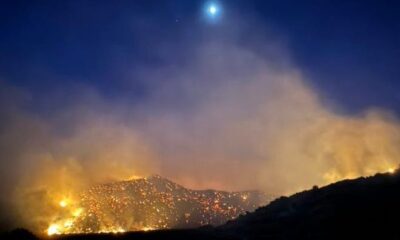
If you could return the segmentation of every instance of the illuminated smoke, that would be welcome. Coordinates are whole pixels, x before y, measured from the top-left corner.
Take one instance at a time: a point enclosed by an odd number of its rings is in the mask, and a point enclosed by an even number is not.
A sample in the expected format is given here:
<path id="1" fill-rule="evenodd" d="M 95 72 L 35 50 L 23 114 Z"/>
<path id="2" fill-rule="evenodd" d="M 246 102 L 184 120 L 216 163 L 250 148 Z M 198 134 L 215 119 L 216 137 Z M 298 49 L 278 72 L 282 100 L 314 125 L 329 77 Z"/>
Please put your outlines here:
<path id="1" fill-rule="evenodd" d="M 147 90 L 146 96 L 134 105 L 124 96 L 117 100 L 109 100 L 91 88 L 73 87 L 72 92 L 76 92 L 66 104 L 59 104 L 56 110 L 45 114 L 35 113 L 23 105 L 30 101 L 21 89 L 1 88 L 1 133 L 0 137 L 2 198 L 1 205 L 7 209 L 13 209 L 14 226 L 26 227 L 30 229 L 45 229 L 55 220 L 54 209 L 59 209 L 60 201 L 75 200 L 77 192 L 94 184 L 155 174 L 159 174 L 187 187 L 198 189 L 213 188 L 227 190 L 259 189 L 271 194 L 284 194 L 346 178 L 373 174 L 379 171 L 389 171 L 397 166 L 400 158 L 400 128 L 396 117 L 383 110 L 373 109 L 357 115 L 342 115 L 324 103 L 325 99 L 312 87 L 296 66 L 288 61 L 289 57 L 279 42 L 260 37 L 262 41 L 247 40 L 254 41 L 253 48 L 264 51 L 256 51 L 239 43 L 240 33 L 234 31 L 205 40 L 191 40 L 191 44 L 179 46 L 191 55 L 184 63 L 167 61 L 169 65 L 157 66 L 136 66 L 132 74 L 126 68 L 127 85 L 140 79 Z M 172 54 L 167 49 L 177 49 L 173 46 L 161 46 L 155 51 L 166 54 L 159 57 L 170 61 Z M 60 226 L 54 225 L 48 231 L 56 234 Z M 45 203 L 46 208 L 40 208 Z"/>

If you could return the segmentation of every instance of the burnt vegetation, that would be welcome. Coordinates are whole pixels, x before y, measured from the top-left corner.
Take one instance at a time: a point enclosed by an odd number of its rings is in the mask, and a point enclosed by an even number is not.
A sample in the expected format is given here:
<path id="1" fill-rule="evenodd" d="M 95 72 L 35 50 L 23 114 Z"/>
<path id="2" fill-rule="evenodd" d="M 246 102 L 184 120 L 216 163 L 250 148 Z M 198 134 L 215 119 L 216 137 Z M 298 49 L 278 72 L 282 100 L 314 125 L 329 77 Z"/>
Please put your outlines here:
<path id="1" fill-rule="evenodd" d="M 57 232 L 62 234 L 85 233 L 119 233 L 129 231 L 172 229 L 181 229 L 194 228 L 206 225 L 220 225 L 249 211 L 253 211 L 258 207 L 266 204 L 273 199 L 258 191 L 229 192 L 212 190 L 191 190 L 177 184 L 159 176 L 155 175 L 150 177 L 127 181 L 96 185 L 90 188 L 81 195 L 81 199 L 78 205 L 82 208 L 76 208 L 73 212 L 80 210 L 78 215 L 68 228 L 62 228 L 69 218 L 65 221 L 59 220 Z M 70 211 L 68 204 L 60 209 Z"/>
<path id="2" fill-rule="evenodd" d="M 398 225 L 400 213 L 400 172 L 380 174 L 374 176 L 342 181 L 320 188 L 316 186 L 309 190 L 297 193 L 289 197 L 280 197 L 264 207 L 258 208 L 255 212 L 240 216 L 236 219 L 217 227 L 207 226 L 195 229 L 175 230 L 164 230 L 145 232 L 133 232 L 117 234 L 101 234 L 67 235 L 54 236 L 53 239 L 176 239 L 303 239 L 400 239 L 400 234 L 398 230 Z M 34 236 L 21 230 L 2 235 L 6 239 L 22 239 L 17 236 L 23 234 L 34 240 Z"/>

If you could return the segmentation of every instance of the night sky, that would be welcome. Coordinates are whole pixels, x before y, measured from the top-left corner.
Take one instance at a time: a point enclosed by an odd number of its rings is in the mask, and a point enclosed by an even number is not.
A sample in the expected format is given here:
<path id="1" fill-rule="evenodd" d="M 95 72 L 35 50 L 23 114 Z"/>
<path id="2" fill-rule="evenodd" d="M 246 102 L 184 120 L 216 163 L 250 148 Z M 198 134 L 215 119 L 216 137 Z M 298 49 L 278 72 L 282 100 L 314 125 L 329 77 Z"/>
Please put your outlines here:
<path id="1" fill-rule="evenodd" d="M 224 11 L 224 15 L 219 24 L 207 24 L 202 18 L 202 8 L 206 1 L 139 1 L 43 1 L 39 2 L 25 1 L 3 1 L 1 5 L 0 66 L 1 77 L 6 84 L 27 89 L 33 95 L 32 99 L 34 107 L 38 107 L 43 91 L 60 88 L 59 86 L 80 83 L 87 84 L 95 88 L 106 98 L 114 99 L 122 96 L 138 102 L 148 91 L 138 78 L 126 86 L 126 71 L 140 65 L 154 66 L 168 64 L 167 59 L 161 59 L 156 51 L 158 45 L 218 34 L 219 28 L 232 27 L 239 22 L 250 22 L 253 18 L 257 18 L 258 28 L 241 34 L 242 41 L 267 28 L 284 41 L 294 62 L 301 68 L 311 82 L 330 100 L 340 105 L 341 109 L 353 113 L 371 106 L 381 106 L 399 112 L 399 73 L 400 49 L 398 45 L 400 36 L 400 17 L 398 13 L 399 6 L 397 1 L 221 1 Z M 168 60 L 178 62 L 190 57 L 190 52 L 183 53 L 177 45 L 169 52 Z M 228 14 L 239 13 L 241 17 L 233 22 Z"/>
<path id="2" fill-rule="evenodd" d="M 0 226 L 26 227 L 30 229 L 43 229 L 34 220 L 51 218 L 44 209 L 68 194 L 73 195 L 95 184 L 148 176 L 156 174 L 192 189 L 215 189 L 231 191 L 255 189 L 274 195 L 288 194 L 309 188 L 314 185 L 324 185 L 344 179 L 373 175 L 377 172 L 393 172 L 400 162 L 400 46 L 400 3 L 396 1 L 308 1 L 190 0 L 72 1 L 0 1 Z M 25 196 L 43 196 L 38 201 Z"/>

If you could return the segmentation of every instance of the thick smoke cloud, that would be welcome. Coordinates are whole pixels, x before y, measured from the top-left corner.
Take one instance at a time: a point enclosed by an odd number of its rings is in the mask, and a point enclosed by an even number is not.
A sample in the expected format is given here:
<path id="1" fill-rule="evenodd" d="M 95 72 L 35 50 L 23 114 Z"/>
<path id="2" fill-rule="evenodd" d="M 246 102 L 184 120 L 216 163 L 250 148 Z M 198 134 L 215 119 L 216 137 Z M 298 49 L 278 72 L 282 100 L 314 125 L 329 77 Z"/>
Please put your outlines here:
<path id="1" fill-rule="evenodd" d="M 9 103 L 2 108 L 2 133 L 0 138 L 1 156 L 1 169 L 2 205 L 7 209 L 5 223 L 17 221 L 14 227 L 21 226 L 37 230 L 38 226 L 44 227 L 54 217 L 53 208 L 63 197 L 74 198 L 78 192 L 92 184 L 111 181 L 125 180 L 138 173 L 146 175 L 157 169 L 156 164 L 147 146 L 143 143 L 134 129 L 121 123 L 117 115 L 107 110 L 107 106 L 92 94 L 89 102 L 82 98 L 79 104 L 64 108 L 62 112 L 58 112 L 53 116 L 40 116 L 24 109 L 23 104 L 15 105 L 13 104 L 24 102 L 24 96 L 18 100 L 10 95 L 15 95 L 19 90 L 14 90 L 13 94 L 5 94 L 9 89 L 1 94 L 6 98 L 2 103 Z M 9 220 L 10 216 L 15 220 Z"/>
<path id="2" fill-rule="evenodd" d="M 3 83 L 5 90 L 1 92 L 1 133 L 0 137 L 2 204 L 3 208 L 14 209 L 9 213 L 16 221 L 15 226 L 23 226 L 33 229 L 44 226 L 53 218 L 52 207 L 65 195 L 73 198 L 77 192 L 94 183 L 128 179 L 132 176 L 159 174 L 188 187 L 197 188 L 214 188 L 227 190 L 260 189 L 272 194 L 286 194 L 316 185 L 323 185 L 337 180 L 371 174 L 397 166 L 399 157 L 400 128 L 397 119 L 386 111 L 373 109 L 357 115 L 344 115 L 338 113 L 324 103 L 324 99 L 302 74 L 301 70 L 290 61 L 290 57 L 281 42 L 270 37 L 250 37 L 253 30 L 241 26 L 239 30 L 232 29 L 208 37 L 206 31 L 195 37 L 189 37 L 185 43 L 167 43 L 159 45 L 155 50 L 164 63 L 155 66 L 141 65 L 122 70 L 127 71 L 124 84 L 141 81 L 146 90 L 146 96 L 133 105 L 128 96 L 122 96 L 119 101 L 109 100 L 91 86 L 72 86 L 73 97 L 57 107 L 57 111 L 38 113 L 26 105 L 29 100 L 29 90 L 13 88 L 12 84 Z M 174 57 L 174 51 L 179 47 L 183 54 Z"/>
<path id="3" fill-rule="evenodd" d="M 147 121 L 149 128 L 146 134 L 159 153 L 163 173 L 182 182 L 192 183 L 193 187 L 204 188 L 210 187 L 236 190 L 248 188 L 255 188 L 278 194 L 287 193 L 310 187 L 314 184 L 325 184 L 342 179 L 366 175 L 396 167 L 399 152 L 396 147 L 400 139 L 397 120 L 388 113 L 381 110 L 372 109 L 355 116 L 342 115 L 333 111 L 333 107 L 323 104 L 323 99 L 301 74 L 300 70 L 289 64 L 283 51 L 279 59 L 271 59 L 269 55 L 259 55 L 225 41 L 202 46 L 198 58 L 193 60 L 190 70 L 182 69 L 164 69 L 149 77 L 156 79 L 164 79 L 166 85 L 162 93 L 155 93 L 156 107 L 159 101 L 164 103 L 184 101 L 191 107 L 169 111 L 152 113 Z"/>

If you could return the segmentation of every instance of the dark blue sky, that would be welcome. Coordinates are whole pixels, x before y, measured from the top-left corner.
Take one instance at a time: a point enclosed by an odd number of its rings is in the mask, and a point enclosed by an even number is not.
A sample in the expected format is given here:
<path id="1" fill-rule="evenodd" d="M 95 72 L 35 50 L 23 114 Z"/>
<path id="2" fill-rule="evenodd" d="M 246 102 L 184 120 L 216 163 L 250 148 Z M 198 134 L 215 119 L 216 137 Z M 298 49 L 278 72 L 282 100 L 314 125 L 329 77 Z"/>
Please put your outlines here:
<path id="1" fill-rule="evenodd" d="M 220 18 L 213 21 L 204 17 L 204 5 L 211 0 L 0 0 L 0 193 L 0 231 L 11 206 L 27 206 L 19 203 L 28 198 L 13 193 L 42 189 L 53 197 L 74 186 L 125 179 L 133 175 L 145 176 L 157 173 L 189 188 L 235 190 L 261 189 L 273 195 L 293 192 L 316 185 L 323 185 L 342 179 L 369 175 L 399 166 L 400 118 L 400 1 L 371 0 L 217 0 L 223 10 Z M 56 217 L 42 215 L 50 212 L 34 205 L 42 228 L 42 220 Z M 27 213 L 22 222 L 29 224 L 37 218 L 24 208 L 15 213 Z M 40 204 L 47 204 L 40 196 Z"/>
<path id="2" fill-rule="evenodd" d="M 128 96 L 136 101 L 146 94 L 146 87 L 138 80 L 136 86 L 127 88 L 124 81 L 126 69 L 144 65 L 153 66 L 168 64 L 165 59 L 159 57 L 156 50 L 158 45 L 170 42 L 178 42 L 198 36 L 196 30 L 209 31 L 211 35 L 220 27 L 202 21 L 200 12 L 205 1 L 167 0 L 137 1 L 2 1 L 0 9 L 0 78 L 10 85 L 20 87 L 38 98 L 44 91 L 62 88 L 71 84 L 86 84 L 96 88 L 104 97 L 112 99 L 118 96 Z M 285 40 L 295 63 L 323 95 L 349 112 L 356 112 L 367 107 L 378 106 L 400 112 L 400 82 L 398 78 L 400 74 L 400 16 L 398 12 L 400 5 L 397 1 L 279 1 L 253 1 L 227 0 L 220 2 L 226 13 L 235 11 L 246 16 L 238 21 L 247 22 L 249 16 L 256 18 L 261 27 L 269 28 Z M 171 61 L 180 61 L 179 56 L 190 56 L 190 54 L 180 54 L 180 48 L 170 50 L 176 52 L 176 56 L 171 56 Z M 224 26 L 229 25 L 229 14 L 224 14 Z"/>

